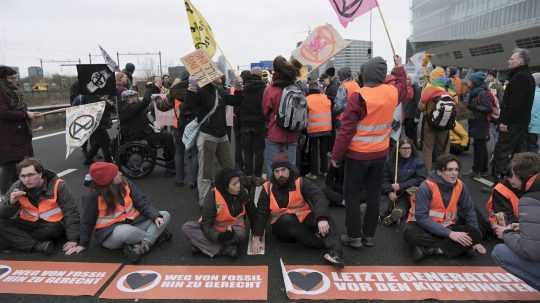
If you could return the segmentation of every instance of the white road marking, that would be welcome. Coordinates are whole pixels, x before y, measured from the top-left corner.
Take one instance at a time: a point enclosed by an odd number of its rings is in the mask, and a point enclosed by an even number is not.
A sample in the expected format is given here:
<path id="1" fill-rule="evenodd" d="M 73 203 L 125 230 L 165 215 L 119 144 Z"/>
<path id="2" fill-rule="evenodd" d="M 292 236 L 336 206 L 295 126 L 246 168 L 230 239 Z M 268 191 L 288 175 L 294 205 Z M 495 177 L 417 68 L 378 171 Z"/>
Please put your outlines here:
<path id="1" fill-rule="evenodd" d="M 33 140 L 38 140 L 54 136 L 62 134 L 65 134 L 65 131 L 62 131 L 58 132 L 49 134 L 36 137 L 33 138 Z"/>
<path id="2" fill-rule="evenodd" d="M 474 180 L 485 185 L 489 187 L 492 187 L 494 183 L 484 178 L 480 177 L 476 177 L 472 179 Z"/>
<path id="3" fill-rule="evenodd" d="M 78 170 L 79 169 L 75 169 L 71 168 L 72 169 L 67 169 L 62 171 L 58 173 L 57 174 L 58 177 L 63 177 L 69 174 Z"/>

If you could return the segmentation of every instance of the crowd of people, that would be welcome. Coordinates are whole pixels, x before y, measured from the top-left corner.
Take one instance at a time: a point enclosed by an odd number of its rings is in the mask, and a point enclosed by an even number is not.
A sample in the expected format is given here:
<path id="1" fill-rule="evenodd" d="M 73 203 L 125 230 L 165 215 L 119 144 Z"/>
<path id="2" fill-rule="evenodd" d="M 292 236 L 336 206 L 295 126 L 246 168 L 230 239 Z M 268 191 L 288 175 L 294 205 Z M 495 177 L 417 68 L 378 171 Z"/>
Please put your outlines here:
<path id="1" fill-rule="evenodd" d="M 377 56 L 357 70 L 328 68 L 318 79 L 301 78 L 301 63 L 279 56 L 274 59 L 272 72 L 256 69 L 244 71 L 227 85 L 223 78 L 199 88 L 197 79 L 185 73 L 173 81 L 167 76 L 154 78 L 143 88 L 134 86 L 132 63 L 116 75 L 120 133 L 123 141 L 143 140 L 163 150 L 167 175 L 173 176 L 176 186 L 190 186 L 196 193 L 201 216 L 183 224 L 182 231 L 195 253 L 202 253 L 210 257 L 223 256 L 238 257 L 243 246 L 249 239 L 254 250 L 263 248 L 265 232 L 284 242 L 297 242 L 307 247 L 324 250 L 323 259 L 338 268 L 346 264 L 342 246 L 358 249 L 375 246 L 378 224 L 404 226 L 403 235 L 410 247 L 415 262 L 431 256 L 455 257 L 487 253 L 483 241 L 499 241 L 491 254 L 496 263 L 540 290 L 540 156 L 537 143 L 540 130 L 540 73 L 530 74 L 528 50 L 516 49 L 510 58 L 508 77 L 504 84 L 498 81 L 495 72 L 472 71 L 462 80 L 459 69 L 438 67 L 430 69 L 419 80 L 407 75 L 400 57 L 395 55 L 390 74 L 386 61 Z M 85 154 L 89 169 L 85 184 L 86 190 L 79 206 L 63 181 L 33 157 L 30 122 L 40 115 L 29 111 L 17 92 L 15 71 L 3 65 L 0 69 L 0 132 L 8 143 L 0 146 L 1 181 L 0 236 L 2 248 L 53 253 L 55 240 L 67 239 L 62 249 L 68 256 L 87 249 L 93 234 L 96 241 L 107 249 L 122 249 L 128 259 L 135 262 L 160 243 L 171 239 L 172 233 L 166 228 L 175 215 L 155 208 L 135 184 L 123 176 L 114 159 L 106 129 L 110 127 L 110 115 L 105 115 Z M 484 211 L 475 206 L 466 184 L 461 177 L 490 179 L 493 183 Z M 152 111 L 173 109 L 176 119 L 171 129 L 156 130 L 152 125 Z M 328 206 L 344 207 L 346 233 L 339 235 Z M 188 146 L 183 138 L 185 129 L 194 120 L 201 122 L 196 141 Z M 456 155 L 469 148 L 473 147 L 472 171 L 462 172 L 462 161 Z M 94 96 L 82 96 L 76 92 L 72 96 L 77 105 L 93 101 Z M 95 156 L 101 148 L 104 161 L 96 161 Z M 397 121 L 395 111 L 399 104 L 403 110 Z"/>

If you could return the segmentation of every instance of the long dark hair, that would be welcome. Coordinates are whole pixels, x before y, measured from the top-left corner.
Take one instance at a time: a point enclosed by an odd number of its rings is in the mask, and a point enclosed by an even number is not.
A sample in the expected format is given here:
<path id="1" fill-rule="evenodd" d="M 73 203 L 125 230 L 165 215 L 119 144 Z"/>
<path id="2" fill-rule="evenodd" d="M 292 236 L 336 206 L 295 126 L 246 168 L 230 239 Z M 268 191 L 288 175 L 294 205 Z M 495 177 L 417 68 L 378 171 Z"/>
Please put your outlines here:
<path id="1" fill-rule="evenodd" d="M 108 185 L 103 186 L 99 186 L 94 183 L 92 186 L 95 192 L 105 200 L 107 207 L 107 213 L 112 213 L 116 209 L 116 205 L 125 203 L 123 198 L 126 193 L 124 189 L 125 184 L 126 184 L 124 179 L 123 182 L 119 184 L 112 183 Z"/>

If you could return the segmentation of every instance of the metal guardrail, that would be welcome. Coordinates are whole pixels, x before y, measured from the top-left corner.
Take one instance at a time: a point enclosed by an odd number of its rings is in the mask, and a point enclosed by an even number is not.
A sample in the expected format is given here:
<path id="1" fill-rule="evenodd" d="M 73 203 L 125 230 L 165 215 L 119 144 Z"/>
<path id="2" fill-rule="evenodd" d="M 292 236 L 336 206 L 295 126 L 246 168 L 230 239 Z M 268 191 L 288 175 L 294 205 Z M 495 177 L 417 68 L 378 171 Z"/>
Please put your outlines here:
<path id="1" fill-rule="evenodd" d="M 58 109 L 63 108 L 70 107 L 71 105 L 66 103 L 66 104 L 47 105 L 43 106 L 39 106 L 29 107 L 28 110 L 31 111 L 46 111 Z"/>

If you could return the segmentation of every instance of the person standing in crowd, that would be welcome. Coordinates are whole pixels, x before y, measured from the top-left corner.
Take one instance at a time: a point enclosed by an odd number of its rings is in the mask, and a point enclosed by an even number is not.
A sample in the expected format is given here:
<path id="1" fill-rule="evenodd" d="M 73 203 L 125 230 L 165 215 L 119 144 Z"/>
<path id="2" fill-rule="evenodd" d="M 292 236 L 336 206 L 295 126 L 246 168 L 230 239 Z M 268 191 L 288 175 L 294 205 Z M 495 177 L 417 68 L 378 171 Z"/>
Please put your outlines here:
<path id="1" fill-rule="evenodd" d="M 503 85 L 502 84 L 497 78 L 497 73 L 495 70 L 491 70 L 486 73 L 486 83 L 488 88 L 494 96 L 496 96 L 499 101 L 503 99 L 504 89 Z"/>
<path id="2" fill-rule="evenodd" d="M 87 98 L 87 102 L 91 103 L 103 101 L 105 102 L 105 108 L 102 115 L 100 122 L 96 130 L 92 134 L 89 139 L 89 143 L 90 147 L 87 153 L 84 154 L 85 158 L 84 165 L 89 165 L 94 162 L 94 158 L 98 153 L 100 149 L 102 153 L 103 157 L 106 162 L 112 162 L 111 148 L 110 147 L 111 141 L 107 130 L 112 127 L 112 113 L 114 109 L 113 101 L 109 100 L 107 96 L 103 96 L 97 97 L 95 96 L 91 98 Z"/>
<path id="3" fill-rule="evenodd" d="M 205 123 L 201 125 L 197 140 L 198 158 L 198 178 L 197 182 L 198 190 L 199 205 L 203 205 L 205 197 L 211 188 L 211 184 L 215 174 L 214 170 L 216 166 L 215 161 L 217 160 L 221 168 L 232 168 L 234 167 L 230 143 L 226 131 L 226 105 L 237 105 L 242 99 L 241 87 L 236 87 L 235 95 L 229 95 L 223 88 L 223 84 L 220 79 L 199 89 L 193 96 L 192 104 L 197 104 L 197 115 L 198 121 L 202 121 L 207 114 L 209 117 Z"/>
<path id="4" fill-rule="evenodd" d="M 237 169 L 225 168 L 217 174 L 215 181 L 215 185 L 206 197 L 201 210 L 201 217 L 198 221 L 189 221 L 183 224 L 182 231 L 191 244 L 192 252 L 201 252 L 212 258 L 219 255 L 229 256 L 234 258 L 239 256 L 241 246 L 247 241 L 249 232 L 248 233 L 247 222 L 250 199 L 249 192 L 241 183 L 242 172 Z"/>
<path id="5" fill-rule="evenodd" d="M 266 84 L 262 79 L 260 75 L 261 70 L 257 70 L 245 75 L 244 83 L 244 96 L 242 101 L 238 108 L 238 118 L 240 126 L 240 147 L 242 154 L 242 158 L 244 161 L 244 172 L 249 176 L 255 176 L 260 177 L 263 171 L 264 159 L 265 138 L 266 134 L 265 123 L 265 117 L 263 113 L 263 97 Z"/>
<path id="6" fill-rule="evenodd" d="M 505 244 L 497 244 L 492 251 L 492 257 L 495 263 L 514 275 L 521 279 L 531 286 L 540 291 L 540 179 L 537 177 L 540 172 L 540 155 L 528 152 L 526 153 L 516 154 L 511 161 L 510 166 L 511 175 L 509 181 L 512 185 L 523 189 L 524 193 L 519 202 L 519 221 L 505 227 L 505 229 L 502 233 L 502 238 Z"/>
<path id="7" fill-rule="evenodd" d="M 465 91 L 462 81 L 459 75 L 459 71 L 457 68 L 451 67 L 453 68 L 449 68 L 448 75 L 448 77 L 450 80 L 457 96 L 457 100 L 455 100 L 459 103 L 463 98 Z M 471 87 L 470 84 L 467 86 Z"/>
<path id="8" fill-rule="evenodd" d="M 531 120 L 529 124 L 528 132 L 527 145 L 527 151 L 532 152 L 538 152 L 539 150 L 538 146 L 538 142 L 540 131 L 540 73 L 537 72 L 532 75 L 535 80 L 535 85 L 536 83 L 533 105 L 531 115 Z"/>
<path id="9" fill-rule="evenodd" d="M 9 66 L 0 66 L 0 136 L 2 139 L 2 144 L 0 144 L 0 194 L 4 194 L 13 182 L 17 181 L 16 164 L 26 157 L 33 157 L 31 121 L 39 117 L 39 113 L 28 111 L 27 105 L 23 102 L 22 96 L 17 93 L 18 85 L 18 79 L 17 72 Z"/>
<path id="10" fill-rule="evenodd" d="M 491 93 L 495 98 L 494 100 L 495 102 L 492 107 L 492 111 L 490 115 L 490 137 L 488 143 L 488 154 L 490 160 L 492 158 L 495 145 L 498 140 L 498 121 L 500 117 L 500 101 L 502 100 L 504 92 L 504 88 L 502 84 L 497 80 L 496 76 L 497 72 L 492 70 L 487 72 L 486 77 L 486 83 L 487 87 Z"/>
<path id="11" fill-rule="evenodd" d="M 343 111 L 345 110 L 348 100 L 353 93 L 357 92 L 360 87 L 358 83 L 354 80 L 350 67 L 342 67 L 338 72 L 338 78 L 341 83 L 337 92 L 336 96 L 334 100 L 333 109 L 334 112 L 337 117 L 338 122 L 341 121 L 343 117 Z M 339 128 L 339 122 L 337 127 Z"/>
<path id="12" fill-rule="evenodd" d="M 128 78 L 128 82 L 127 87 L 129 89 L 134 89 L 134 85 L 133 76 L 135 69 L 135 65 L 132 63 L 127 63 L 122 71 L 122 73 L 126 74 Z"/>
<path id="13" fill-rule="evenodd" d="M 17 173 L 20 179 L 14 183 L 6 194 L 1 198 L 0 207 L 0 248 L 5 249 L 14 249 L 26 252 L 36 251 L 48 255 L 55 253 L 55 242 L 67 237 L 67 241 L 61 249 L 65 252 L 78 245 L 79 238 L 79 212 L 75 200 L 63 180 L 54 173 L 45 169 L 40 162 L 32 158 L 28 158 L 17 164 Z"/>
<path id="14" fill-rule="evenodd" d="M 169 91 L 169 103 L 173 105 L 175 115 L 175 119 L 173 123 L 174 133 L 173 137 L 175 145 L 175 184 L 180 187 L 184 186 L 186 171 L 188 174 L 188 184 L 193 185 L 195 184 L 195 178 L 194 174 L 190 174 L 193 170 L 186 167 L 186 164 L 190 162 L 186 161 L 186 152 L 185 147 L 182 141 L 183 134 L 186 124 L 183 117 L 185 117 L 184 112 L 186 107 L 187 91 L 189 80 L 189 74 L 186 72 L 181 75 L 181 79 L 177 78 L 172 84 Z"/>
<path id="15" fill-rule="evenodd" d="M 424 117 L 422 125 L 422 148 L 426 169 L 431 172 L 433 162 L 435 162 L 438 156 L 449 153 L 450 144 L 449 139 L 449 130 L 441 130 L 433 128 L 428 121 L 429 115 L 435 110 L 435 106 L 440 97 L 444 95 L 450 95 L 457 105 L 457 98 L 454 90 L 452 86 L 451 81 L 447 78 L 443 69 L 438 67 L 431 72 L 428 84 L 423 88 L 418 106 L 419 110 L 424 113 Z"/>
<path id="16" fill-rule="evenodd" d="M 328 76 L 328 84 L 327 84 L 325 89 L 325 93 L 332 102 L 335 100 L 340 83 L 338 79 L 335 76 L 335 70 L 334 66 L 329 68 L 328 67 L 324 73 L 324 74 Z"/>
<path id="17" fill-rule="evenodd" d="M 417 130 L 419 117 L 418 104 L 420 99 L 421 93 L 421 89 L 417 83 L 412 82 L 409 75 L 407 78 L 407 96 L 406 101 L 403 106 L 404 112 L 404 116 L 403 125 L 405 134 L 408 138 L 412 140 L 413 145 L 417 146 L 418 142 Z"/>
<path id="18" fill-rule="evenodd" d="M 316 184 L 307 179 L 298 176 L 293 164 L 289 162 L 286 153 L 277 153 L 272 160 L 272 174 L 265 184 L 257 205 L 257 212 L 253 228 L 253 246 L 255 250 L 263 244 L 262 237 L 269 218 L 272 226 L 272 232 L 280 240 L 284 242 L 297 242 L 311 248 L 326 249 L 323 258 L 332 265 L 338 267 L 344 266 L 342 249 L 334 223 L 328 212 L 328 201 L 323 193 Z"/>
<path id="19" fill-rule="evenodd" d="M 93 232 L 97 243 L 108 249 L 123 249 L 124 256 L 131 262 L 136 262 L 156 244 L 170 240 L 172 236 L 166 229 L 170 221 L 170 214 L 166 211 L 160 211 L 156 210 L 137 186 L 133 182 L 126 180 L 115 164 L 104 162 L 96 162 L 90 166 L 89 173 L 92 180 L 89 185 L 90 191 L 83 196 L 81 204 L 81 228 L 79 245 L 68 250 L 66 254 L 74 254 L 79 253 L 89 247 L 90 242 Z"/>
<path id="20" fill-rule="evenodd" d="M 470 75 L 468 85 L 471 89 L 468 95 L 467 107 L 472 113 L 472 117 L 468 121 L 468 129 L 470 138 L 473 138 L 473 165 L 472 170 L 463 175 L 473 177 L 481 176 L 485 177 L 488 176 L 488 166 L 489 158 L 487 148 L 487 142 L 489 139 L 489 116 L 492 111 L 492 105 L 494 101 L 492 94 L 488 89 L 485 83 L 485 74 L 481 72 L 476 72 Z"/>
<path id="21" fill-rule="evenodd" d="M 331 101 L 325 94 L 321 92 L 318 83 L 314 82 L 309 84 L 309 89 L 307 97 L 308 117 L 308 123 L 307 130 L 309 146 L 310 162 L 310 171 L 306 176 L 307 178 L 316 179 L 319 174 L 326 174 L 328 167 L 328 153 L 330 150 L 330 144 L 332 128 L 332 124 Z"/>
<path id="22" fill-rule="evenodd" d="M 397 166 L 398 170 L 397 175 L 397 182 L 395 180 L 396 161 L 395 156 L 391 155 L 385 164 L 384 169 L 384 178 L 382 188 L 382 194 L 386 197 L 387 207 L 385 212 L 381 215 L 384 224 L 388 226 L 400 222 L 405 218 L 410 207 L 410 200 L 417 188 L 427 177 L 427 172 L 422 160 L 416 155 L 416 151 L 411 139 L 405 138 L 401 138 L 399 142 L 399 153 Z"/>
<path id="23" fill-rule="evenodd" d="M 116 96 L 120 98 L 123 91 L 127 90 L 128 88 L 129 79 L 127 75 L 126 74 L 121 72 L 117 72 L 115 75 L 116 85 Z"/>
<path id="24" fill-rule="evenodd" d="M 292 132 L 279 127 L 277 123 L 277 118 L 279 106 L 283 91 L 287 86 L 295 84 L 296 80 L 299 75 L 299 69 L 288 61 L 283 56 L 279 56 L 274 59 L 273 63 L 274 73 L 272 79 L 272 83 L 266 87 L 263 96 L 263 114 L 265 118 L 267 129 L 267 135 L 265 141 L 264 161 L 265 163 L 267 176 L 270 176 L 272 172 L 271 165 L 271 160 L 275 154 L 283 152 L 287 153 L 289 161 L 295 166 L 297 165 L 297 143 L 300 132 Z"/>
<path id="25" fill-rule="evenodd" d="M 364 245 L 370 247 L 375 245 L 374 239 L 379 215 L 379 206 L 383 177 L 384 165 L 390 146 L 390 137 L 393 115 L 399 100 L 406 96 L 406 74 L 401 62 L 401 58 L 397 54 L 394 58 L 395 69 L 391 72 L 396 78 L 396 86 L 384 84 L 387 72 L 387 63 L 380 57 L 376 57 L 368 61 L 362 68 L 362 76 L 365 86 L 353 91 L 347 103 L 340 128 L 333 147 L 331 164 L 335 167 L 341 165 L 341 161 L 345 158 L 345 172 L 344 197 L 346 205 L 346 211 L 345 224 L 348 232 L 340 237 L 345 244 L 354 248 L 359 248 Z M 365 219 L 361 221 L 359 195 L 363 190 L 367 191 L 367 205 Z"/>
<path id="26" fill-rule="evenodd" d="M 459 160 L 453 155 L 442 155 L 437 160 L 435 169 L 437 171 L 421 184 L 417 191 L 409 212 L 408 222 L 404 234 L 405 240 L 414 247 L 413 260 L 419 261 L 428 256 L 441 255 L 450 258 L 458 257 L 472 250 L 482 254 L 486 253 L 485 248 L 480 244 L 481 236 L 473 203 L 466 186 L 459 178 L 460 164 Z"/>
<path id="27" fill-rule="evenodd" d="M 515 49 L 508 62 L 510 70 L 509 75 L 509 81 L 506 87 L 501 105 L 501 112 L 499 122 L 499 138 L 494 149 L 493 169 L 494 177 L 501 180 L 508 174 L 508 164 L 513 154 L 520 152 L 526 149 L 527 137 L 535 91 L 535 81 L 529 70 L 528 64 L 530 59 L 528 50 L 524 49 Z"/>

